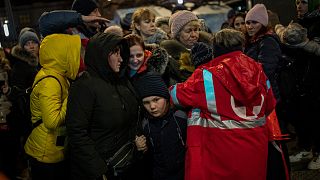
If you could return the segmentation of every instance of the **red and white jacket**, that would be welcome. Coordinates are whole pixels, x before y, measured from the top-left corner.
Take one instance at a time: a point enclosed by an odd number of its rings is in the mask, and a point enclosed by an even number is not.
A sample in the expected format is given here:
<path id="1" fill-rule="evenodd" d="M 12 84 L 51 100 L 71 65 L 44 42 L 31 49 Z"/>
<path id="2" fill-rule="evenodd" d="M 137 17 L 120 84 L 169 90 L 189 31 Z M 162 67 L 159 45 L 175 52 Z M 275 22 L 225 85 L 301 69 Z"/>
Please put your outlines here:
<path id="1" fill-rule="evenodd" d="M 268 132 L 266 124 L 266 117 L 274 108 L 276 103 L 271 89 L 269 81 L 264 73 L 261 65 L 239 51 L 235 51 L 218 57 L 203 65 L 198 67 L 187 81 L 175 85 L 170 88 L 171 100 L 175 105 L 192 108 L 189 113 L 187 135 L 187 146 L 185 178 L 187 180 L 266 180 L 268 145 Z"/>

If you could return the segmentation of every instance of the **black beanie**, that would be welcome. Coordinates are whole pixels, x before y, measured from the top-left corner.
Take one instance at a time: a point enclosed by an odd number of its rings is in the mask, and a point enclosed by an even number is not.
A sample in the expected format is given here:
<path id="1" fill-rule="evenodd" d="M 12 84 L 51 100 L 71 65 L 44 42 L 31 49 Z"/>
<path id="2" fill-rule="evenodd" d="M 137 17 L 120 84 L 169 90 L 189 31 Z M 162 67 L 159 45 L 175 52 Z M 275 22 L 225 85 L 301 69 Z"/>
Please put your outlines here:
<path id="1" fill-rule="evenodd" d="M 120 24 L 122 28 L 122 29 L 126 30 L 130 30 L 131 26 L 132 18 L 133 13 L 131 12 L 129 13 L 128 13 L 121 19 Z"/>
<path id="2" fill-rule="evenodd" d="M 195 43 L 191 50 L 191 56 L 192 62 L 196 67 L 200 65 L 208 62 L 213 59 L 213 49 L 206 44 L 202 42 L 199 42 Z"/>
<path id="3" fill-rule="evenodd" d="M 88 15 L 98 7 L 95 1 L 93 0 L 74 0 L 73 4 L 72 5 L 71 9 L 76 11 L 82 15 L 88 16 Z"/>
<path id="4" fill-rule="evenodd" d="M 134 85 L 140 98 L 142 99 L 146 97 L 153 96 L 157 96 L 162 97 L 169 100 L 170 98 L 169 91 L 166 85 L 160 75 L 154 74 L 146 74 L 138 78 L 134 83 Z"/>

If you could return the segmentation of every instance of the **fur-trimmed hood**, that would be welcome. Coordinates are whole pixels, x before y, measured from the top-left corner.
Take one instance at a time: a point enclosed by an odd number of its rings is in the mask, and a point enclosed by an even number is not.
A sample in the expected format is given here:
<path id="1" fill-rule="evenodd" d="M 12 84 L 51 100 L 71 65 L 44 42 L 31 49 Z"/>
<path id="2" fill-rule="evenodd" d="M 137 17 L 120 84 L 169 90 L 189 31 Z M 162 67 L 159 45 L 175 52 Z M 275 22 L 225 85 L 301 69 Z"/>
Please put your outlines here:
<path id="1" fill-rule="evenodd" d="M 154 34 L 146 39 L 144 39 L 144 43 L 147 44 L 160 44 L 163 40 L 167 40 L 169 39 L 167 33 L 162 30 L 163 29 L 157 28 L 156 27 L 156 31 L 155 34 Z M 137 30 L 133 30 L 132 33 L 132 34 L 136 34 L 140 36 L 142 36 L 138 32 Z"/>
<path id="2" fill-rule="evenodd" d="M 310 53 L 320 56 L 320 45 L 316 42 L 311 40 L 310 42 L 308 38 L 307 37 L 307 30 L 303 27 L 300 25 L 296 23 L 291 23 L 286 27 L 284 27 L 284 26 L 280 24 L 276 25 L 275 30 L 278 36 L 279 36 L 282 43 L 291 48 L 301 48 Z"/>
<path id="3" fill-rule="evenodd" d="M 18 45 L 17 45 L 13 47 L 11 51 L 11 55 L 15 58 L 28 63 L 30 66 L 34 66 L 34 67 L 38 66 L 38 61 L 39 63 L 38 57 L 37 57 L 31 53 L 27 51 L 23 48 Z"/>
<path id="4" fill-rule="evenodd" d="M 152 52 L 152 54 L 148 61 L 147 66 L 149 71 L 159 73 L 157 74 L 163 75 L 167 67 L 169 60 L 169 56 L 166 50 L 162 48 L 158 47 L 159 48 L 155 48 Z"/>

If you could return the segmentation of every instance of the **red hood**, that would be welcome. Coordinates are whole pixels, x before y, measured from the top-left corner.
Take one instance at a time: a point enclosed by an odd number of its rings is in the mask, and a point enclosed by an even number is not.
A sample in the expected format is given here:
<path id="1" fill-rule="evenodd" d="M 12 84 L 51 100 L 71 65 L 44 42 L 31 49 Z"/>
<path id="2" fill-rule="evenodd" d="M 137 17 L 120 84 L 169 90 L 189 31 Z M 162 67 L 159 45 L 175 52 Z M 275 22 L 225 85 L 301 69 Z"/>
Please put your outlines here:
<path id="1" fill-rule="evenodd" d="M 252 102 L 253 99 L 259 97 L 264 87 L 266 90 L 266 79 L 263 74 L 263 70 L 261 65 L 249 57 L 245 55 L 240 51 L 235 51 L 230 53 L 218 57 L 208 63 L 203 65 L 202 68 L 210 67 L 215 68 L 210 70 L 218 79 L 223 85 L 232 95 L 235 99 L 245 104 Z"/>
<path id="2" fill-rule="evenodd" d="M 144 53 L 144 62 L 143 63 L 137 72 L 138 73 L 144 72 L 147 68 L 147 63 L 149 58 L 151 57 L 152 53 L 151 51 L 145 50 Z"/>

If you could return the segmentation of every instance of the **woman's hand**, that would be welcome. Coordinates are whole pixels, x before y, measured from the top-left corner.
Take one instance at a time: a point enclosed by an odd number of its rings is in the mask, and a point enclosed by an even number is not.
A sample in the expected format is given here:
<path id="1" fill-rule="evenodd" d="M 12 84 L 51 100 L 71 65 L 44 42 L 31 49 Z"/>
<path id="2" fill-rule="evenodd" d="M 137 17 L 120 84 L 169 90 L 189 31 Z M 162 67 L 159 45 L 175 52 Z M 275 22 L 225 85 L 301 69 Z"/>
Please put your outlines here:
<path id="1" fill-rule="evenodd" d="M 148 147 L 147 149 L 146 137 L 143 135 L 139 136 L 136 136 L 135 141 L 136 146 L 138 151 L 143 151 L 143 152 L 147 151 Z"/>

